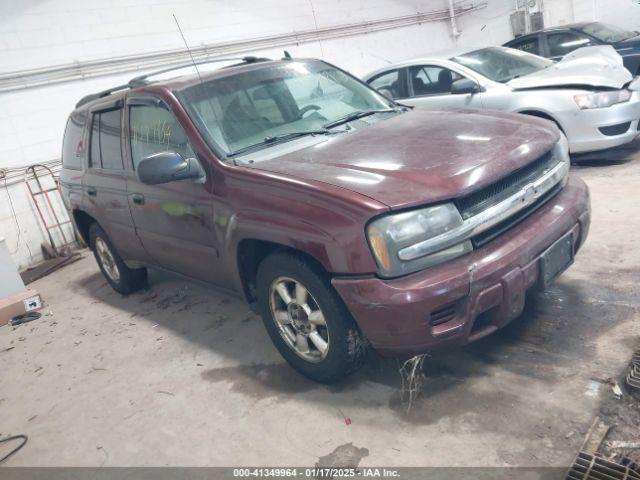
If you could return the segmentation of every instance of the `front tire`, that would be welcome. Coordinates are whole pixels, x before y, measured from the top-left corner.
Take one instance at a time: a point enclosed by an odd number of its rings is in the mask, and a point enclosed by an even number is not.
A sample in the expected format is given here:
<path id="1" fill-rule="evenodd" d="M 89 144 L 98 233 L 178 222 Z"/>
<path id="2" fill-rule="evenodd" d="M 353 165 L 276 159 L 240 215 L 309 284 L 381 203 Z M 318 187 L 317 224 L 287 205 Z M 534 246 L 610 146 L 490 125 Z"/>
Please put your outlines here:
<path id="1" fill-rule="evenodd" d="M 348 311 L 333 288 L 324 272 L 312 265 L 301 256 L 287 253 L 275 253 L 266 258 L 259 266 L 257 274 L 257 287 L 258 305 L 265 326 L 275 346 L 290 365 L 305 376 L 322 383 L 334 383 L 346 377 L 362 365 L 367 349 L 367 343 Z"/>
<path id="2" fill-rule="evenodd" d="M 90 245 L 100 269 L 107 281 L 115 291 L 121 294 L 127 295 L 147 286 L 147 268 L 130 269 L 124 262 L 102 228 L 96 223 L 91 225 L 89 232 Z"/>

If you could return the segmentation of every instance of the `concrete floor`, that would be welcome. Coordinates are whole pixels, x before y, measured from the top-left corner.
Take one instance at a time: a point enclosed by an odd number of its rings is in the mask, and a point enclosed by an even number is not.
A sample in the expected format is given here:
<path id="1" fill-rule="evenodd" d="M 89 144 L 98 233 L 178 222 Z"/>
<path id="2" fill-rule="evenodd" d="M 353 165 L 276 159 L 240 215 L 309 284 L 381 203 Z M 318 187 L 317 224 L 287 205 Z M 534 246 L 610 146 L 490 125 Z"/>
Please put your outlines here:
<path id="1" fill-rule="evenodd" d="M 639 342 L 640 224 L 638 202 L 640 147 L 622 153 L 627 162 L 573 167 L 592 189 L 593 219 L 590 238 L 571 269 L 548 292 L 531 295 L 524 315 L 503 331 L 464 349 L 426 360 L 427 380 L 422 395 L 409 412 L 399 399 L 397 361 L 371 356 L 365 368 L 344 384 L 330 388 L 309 382 L 285 365 L 267 337 L 261 322 L 243 302 L 204 286 L 158 272 L 150 273 L 151 290 L 124 298 L 109 289 L 91 255 L 33 284 L 48 303 L 40 320 L 20 327 L 0 327 L 0 435 L 26 433 L 31 440 L 7 465 L 55 466 L 198 466 L 277 465 L 312 466 L 322 458 L 325 464 L 340 455 L 355 464 L 397 466 L 450 465 L 519 466 L 566 465 L 573 459 L 601 403 L 610 398 L 612 388 L 595 380 L 619 375 Z"/>

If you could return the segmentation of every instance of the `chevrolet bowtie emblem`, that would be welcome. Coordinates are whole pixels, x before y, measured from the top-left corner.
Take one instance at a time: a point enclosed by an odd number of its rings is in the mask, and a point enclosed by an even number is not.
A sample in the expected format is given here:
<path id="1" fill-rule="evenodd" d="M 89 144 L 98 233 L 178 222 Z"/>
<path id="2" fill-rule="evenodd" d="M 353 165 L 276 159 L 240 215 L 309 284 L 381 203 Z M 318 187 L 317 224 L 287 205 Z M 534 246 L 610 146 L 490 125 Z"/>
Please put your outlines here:
<path id="1" fill-rule="evenodd" d="M 524 202 L 529 203 L 535 199 L 537 194 L 536 189 L 532 186 L 528 186 L 524 192 L 523 197 Z"/>

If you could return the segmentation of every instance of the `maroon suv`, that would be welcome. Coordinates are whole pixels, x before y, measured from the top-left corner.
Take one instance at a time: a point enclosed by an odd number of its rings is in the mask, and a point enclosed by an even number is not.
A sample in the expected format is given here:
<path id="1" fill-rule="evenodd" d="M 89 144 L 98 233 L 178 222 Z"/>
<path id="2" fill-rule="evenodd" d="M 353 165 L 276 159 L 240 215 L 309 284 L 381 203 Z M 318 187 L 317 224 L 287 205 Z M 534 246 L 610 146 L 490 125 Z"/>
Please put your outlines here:
<path id="1" fill-rule="evenodd" d="M 238 292 L 260 313 L 272 341 L 291 366 L 317 381 L 328 382 L 343 378 L 360 364 L 369 344 L 385 355 L 415 354 L 465 344 L 490 334 L 521 313 L 528 288 L 547 285 L 570 264 L 589 232 L 589 190 L 579 178 L 570 177 L 566 138 L 546 120 L 504 113 L 410 109 L 392 102 L 342 70 L 320 60 L 268 60 L 248 58 L 238 64 L 207 73 L 160 79 L 180 71 L 135 78 L 129 84 L 83 98 L 69 119 L 65 133 L 60 180 L 63 197 L 82 237 L 91 247 L 104 276 L 115 290 L 125 295 L 145 285 L 148 265 L 176 272 Z"/>

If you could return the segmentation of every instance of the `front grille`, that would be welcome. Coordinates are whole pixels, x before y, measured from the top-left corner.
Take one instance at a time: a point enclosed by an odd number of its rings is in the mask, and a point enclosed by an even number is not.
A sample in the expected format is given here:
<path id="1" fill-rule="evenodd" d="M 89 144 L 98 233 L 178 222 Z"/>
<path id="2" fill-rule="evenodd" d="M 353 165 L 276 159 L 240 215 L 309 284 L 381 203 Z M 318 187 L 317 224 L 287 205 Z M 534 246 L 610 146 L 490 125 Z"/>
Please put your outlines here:
<path id="1" fill-rule="evenodd" d="M 539 198 L 536 202 L 500 223 L 485 231 L 471 238 L 474 248 L 478 248 L 491 241 L 526 218 L 542 206 L 562 189 L 562 183 L 559 183 Z"/>
<path id="2" fill-rule="evenodd" d="M 499 203 L 519 190 L 524 186 L 540 177 L 547 171 L 554 167 L 560 160 L 555 158 L 550 151 L 538 159 L 514 172 L 508 176 L 499 181 L 471 194 L 456 200 L 455 203 L 463 218 L 465 220 Z"/>

